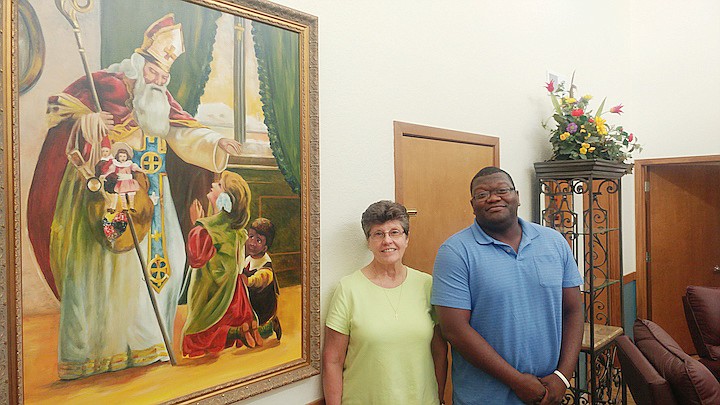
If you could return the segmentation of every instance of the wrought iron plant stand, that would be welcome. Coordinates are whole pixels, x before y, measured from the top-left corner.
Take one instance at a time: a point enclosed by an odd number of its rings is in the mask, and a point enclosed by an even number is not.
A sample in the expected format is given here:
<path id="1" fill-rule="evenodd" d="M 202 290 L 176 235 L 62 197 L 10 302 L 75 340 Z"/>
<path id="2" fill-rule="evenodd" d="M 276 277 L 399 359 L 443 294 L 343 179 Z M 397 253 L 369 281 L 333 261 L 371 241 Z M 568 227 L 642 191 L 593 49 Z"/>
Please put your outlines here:
<path id="1" fill-rule="evenodd" d="M 625 389 L 620 371 L 616 364 L 614 339 L 623 333 L 624 318 L 623 307 L 621 208 L 621 177 L 631 172 L 632 165 L 601 160 L 573 160 L 535 163 L 536 180 L 539 188 L 537 201 L 536 222 L 558 230 L 569 243 L 585 281 L 581 287 L 584 304 L 585 327 L 581 352 L 572 383 L 563 400 L 567 404 L 608 404 L 625 403 Z"/>

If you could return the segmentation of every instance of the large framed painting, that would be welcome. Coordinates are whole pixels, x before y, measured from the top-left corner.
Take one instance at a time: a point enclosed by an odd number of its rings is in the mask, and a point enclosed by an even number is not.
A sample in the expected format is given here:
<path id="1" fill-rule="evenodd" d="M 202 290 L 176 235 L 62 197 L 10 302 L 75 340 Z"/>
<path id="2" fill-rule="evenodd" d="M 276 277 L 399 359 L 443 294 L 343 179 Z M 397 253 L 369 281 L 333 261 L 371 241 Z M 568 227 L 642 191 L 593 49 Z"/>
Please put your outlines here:
<path id="1" fill-rule="evenodd" d="M 319 373 L 319 186 L 317 70 L 317 17 L 261 0 L 9 0 L 0 5 L 2 40 L 0 91 L 2 123 L 0 141 L 0 354 L 1 403 L 230 403 Z"/>

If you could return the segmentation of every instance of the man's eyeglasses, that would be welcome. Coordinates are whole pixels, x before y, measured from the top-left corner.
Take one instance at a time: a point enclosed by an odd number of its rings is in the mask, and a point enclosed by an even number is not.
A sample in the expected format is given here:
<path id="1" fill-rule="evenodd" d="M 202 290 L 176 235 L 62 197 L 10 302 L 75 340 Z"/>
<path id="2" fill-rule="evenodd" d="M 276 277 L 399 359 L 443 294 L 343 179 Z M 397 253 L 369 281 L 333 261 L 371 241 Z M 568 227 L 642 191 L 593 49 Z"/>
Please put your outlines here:
<path id="1" fill-rule="evenodd" d="M 396 240 L 400 239 L 405 233 L 403 230 L 393 229 L 387 232 L 379 231 L 375 231 L 370 234 L 370 239 L 374 241 L 380 241 L 385 239 L 385 235 L 389 235 L 391 239 Z"/>
<path id="2" fill-rule="evenodd" d="M 489 198 L 491 194 L 495 194 L 497 196 L 501 197 L 506 195 L 515 190 L 515 188 L 498 188 L 498 189 L 487 191 L 477 192 L 472 196 L 474 200 L 479 201 L 483 201 Z"/>

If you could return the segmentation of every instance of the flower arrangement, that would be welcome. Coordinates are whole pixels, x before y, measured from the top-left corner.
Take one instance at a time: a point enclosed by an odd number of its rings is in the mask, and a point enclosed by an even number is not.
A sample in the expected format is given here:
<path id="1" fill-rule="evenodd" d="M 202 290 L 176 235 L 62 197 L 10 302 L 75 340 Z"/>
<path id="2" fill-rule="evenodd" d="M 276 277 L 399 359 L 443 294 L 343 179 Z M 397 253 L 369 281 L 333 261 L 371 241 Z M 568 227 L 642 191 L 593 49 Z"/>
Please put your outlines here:
<path id="1" fill-rule="evenodd" d="M 550 141 L 553 147 L 553 153 L 552 160 L 603 159 L 622 163 L 627 159 L 632 158 L 632 152 L 638 152 L 642 149 L 633 133 L 629 133 L 621 126 L 609 125 L 603 116 L 609 113 L 620 115 L 624 106 L 619 104 L 604 112 L 605 98 L 595 113 L 587 107 L 592 96 L 588 94 L 576 99 L 574 95 L 575 86 L 571 82 L 569 91 L 564 89 L 564 83 L 556 87 L 552 80 L 545 85 L 554 107 L 554 114 L 543 123 L 543 127 L 551 132 Z M 549 128 L 548 124 L 551 118 L 557 123 L 555 129 Z"/>

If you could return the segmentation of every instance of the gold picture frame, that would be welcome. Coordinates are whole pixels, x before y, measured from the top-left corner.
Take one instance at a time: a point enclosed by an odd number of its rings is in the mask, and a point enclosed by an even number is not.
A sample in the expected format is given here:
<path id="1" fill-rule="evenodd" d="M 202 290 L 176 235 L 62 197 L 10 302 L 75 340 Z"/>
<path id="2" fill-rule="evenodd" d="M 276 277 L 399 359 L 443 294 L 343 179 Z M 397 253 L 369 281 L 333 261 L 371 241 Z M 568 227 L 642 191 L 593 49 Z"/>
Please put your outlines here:
<path id="1" fill-rule="evenodd" d="M 80 57 L 76 54 L 52 52 L 58 41 L 74 43 L 73 26 L 49 11 L 46 0 L 11 0 L 0 3 L 0 30 L 3 34 L 0 58 L 0 116 L 3 124 L 0 128 L 0 302 L 0 379 L 7 382 L 0 386 L 0 403 L 32 403 L 46 401 L 61 403 L 69 400 L 65 393 L 72 392 L 76 401 L 110 402 L 107 391 L 134 403 L 228 403 L 238 401 L 319 374 L 320 362 L 319 140 L 318 63 L 318 17 L 264 0 L 156 0 L 152 6 L 162 10 L 159 4 L 181 4 L 201 12 L 209 11 L 284 30 L 297 40 L 297 75 L 291 79 L 297 80 L 297 145 L 299 150 L 294 179 L 289 178 L 288 156 L 276 151 L 279 142 L 273 135 L 277 122 L 265 117 L 272 155 L 231 157 L 226 170 L 236 172 L 245 178 L 256 196 L 248 206 L 265 217 L 276 213 L 281 230 L 275 240 L 283 246 L 270 250 L 274 263 L 288 271 L 275 270 L 279 281 L 285 274 L 296 304 L 282 309 L 298 319 L 286 323 L 286 339 L 281 341 L 277 330 L 264 348 L 229 347 L 217 354 L 194 358 L 180 356 L 178 332 L 182 326 L 180 319 L 172 345 L 178 350 L 179 366 L 174 368 L 165 361 L 67 380 L 56 377 L 54 381 L 43 381 L 40 392 L 27 377 L 36 371 L 38 358 L 57 360 L 56 341 L 49 341 L 57 327 L 61 297 L 45 280 L 34 246 L 28 238 L 28 191 L 35 176 L 45 133 L 38 135 L 37 126 L 46 119 L 25 105 L 38 105 L 73 82 L 52 76 L 62 74 L 62 63 L 71 64 L 79 73 Z M 19 22 L 28 5 L 42 8 L 36 11 L 44 37 L 45 65 L 36 71 L 31 91 L 20 93 L 23 82 L 18 50 Z M 112 0 L 55 0 L 76 7 L 75 17 L 82 26 L 84 17 L 78 8 L 95 6 L 95 23 L 87 25 L 87 30 L 102 33 L 104 4 L 146 3 L 139 0 L 116 2 Z M 107 43 L 90 35 L 83 51 L 89 58 L 90 71 L 96 72 L 119 60 L 106 50 Z M 159 377 L 163 387 L 154 393 L 128 397 L 129 383 L 142 384 Z M 267 173 L 278 179 L 280 192 L 267 191 Z M 216 377 L 222 361 L 236 372 Z M 248 358 L 263 360 L 254 368 L 247 368 Z M 285 357 L 271 357 L 289 346 L 293 347 Z M 198 45 L 187 34 L 184 48 Z M 66 24 L 48 23 L 48 14 Z M 215 379 L 208 383 L 197 382 L 208 375 Z M 28 314 L 38 307 L 37 318 Z M 268 97 L 266 88 L 260 91 L 262 97 Z M 170 69 L 175 78 L 183 76 Z M 127 45 L 140 46 L 141 36 L 136 43 Z M 280 298 L 285 290 L 281 284 Z"/>

